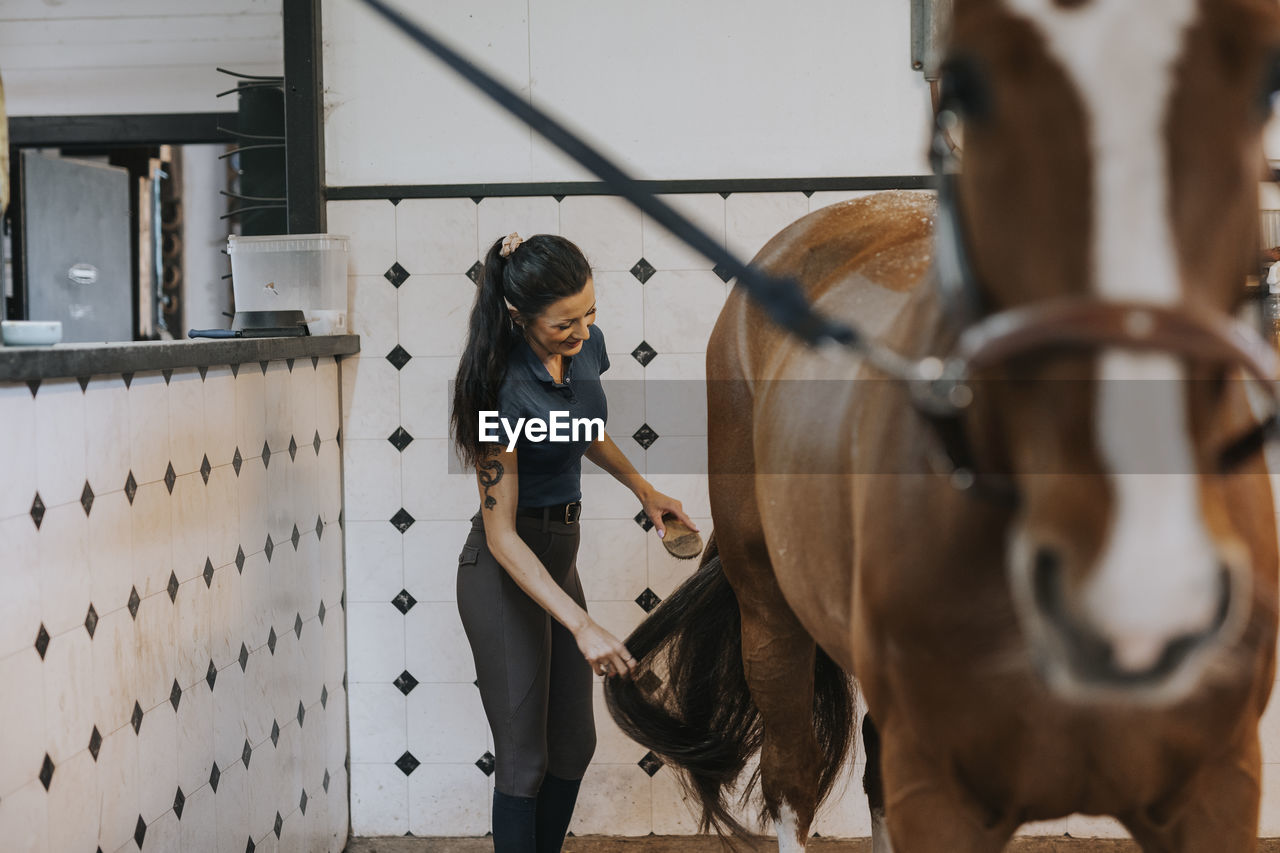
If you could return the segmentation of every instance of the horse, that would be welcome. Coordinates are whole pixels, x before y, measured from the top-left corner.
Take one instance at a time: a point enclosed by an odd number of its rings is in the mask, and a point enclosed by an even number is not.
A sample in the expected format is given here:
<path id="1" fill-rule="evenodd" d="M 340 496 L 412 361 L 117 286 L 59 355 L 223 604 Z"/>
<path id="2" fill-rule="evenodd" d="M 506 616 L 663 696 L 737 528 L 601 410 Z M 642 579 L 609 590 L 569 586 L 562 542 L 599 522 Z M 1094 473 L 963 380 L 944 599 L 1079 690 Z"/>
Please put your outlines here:
<path id="1" fill-rule="evenodd" d="M 797 279 L 814 308 L 869 332 L 910 371 L 895 371 L 892 357 L 855 359 L 804 345 L 776 327 L 735 287 L 707 345 L 708 463 L 713 531 L 697 571 L 626 640 L 640 664 L 636 679 L 606 684 L 608 707 L 621 728 L 680 772 L 704 819 L 730 842 L 756 837 L 734 817 L 731 797 L 756 753 L 762 805 L 783 853 L 803 852 L 817 808 L 830 793 L 856 736 L 855 683 L 865 699 L 866 787 L 876 853 L 993 853 L 1024 823 L 1080 813 L 1115 816 L 1146 852 L 1255 850 L 1262 773 L 1258 728 L 1276 673 L 1278 533 L 1265 450 L 1275 395 L 1275 357 L 1261 337 L 1234 317 L 1257 255 L 1261 133 L 1280 79 L 1280 11 L 1272 0 L 955 0 L 942 76 L 935 153 L 963 130 L 959 167 L 942 152 L 938 195 L 891 193 L 825 207 L 784 228 L 752 261 L 772 275 Z"/>

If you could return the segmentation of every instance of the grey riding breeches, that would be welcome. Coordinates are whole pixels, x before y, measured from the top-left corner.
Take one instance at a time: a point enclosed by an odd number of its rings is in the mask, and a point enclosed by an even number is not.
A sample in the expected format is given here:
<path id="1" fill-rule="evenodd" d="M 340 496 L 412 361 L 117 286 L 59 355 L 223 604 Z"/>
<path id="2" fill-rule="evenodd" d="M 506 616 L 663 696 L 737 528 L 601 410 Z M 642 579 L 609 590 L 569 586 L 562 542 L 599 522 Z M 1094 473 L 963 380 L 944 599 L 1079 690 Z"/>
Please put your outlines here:
<path id="1" fill-rule="evenodd" d="M 495 789 L 510 796 L 535 797 L 547 773 L 565 780 L 581 780 L 596 746 L 592 699 L 593 674 L 570 632 L 520 589 L 487 548 L 481 512 L 472 518 L 472 528 L 459 557 L 457 596 L 459 613 L 474 656 L 482 702 L 495 742 Z M 580 537 L 578 525 L 518 515 L 516 532 L 541 561 L 557 584 L 585 609 L 585 599 L 576 569 L 576 557 Z"/>

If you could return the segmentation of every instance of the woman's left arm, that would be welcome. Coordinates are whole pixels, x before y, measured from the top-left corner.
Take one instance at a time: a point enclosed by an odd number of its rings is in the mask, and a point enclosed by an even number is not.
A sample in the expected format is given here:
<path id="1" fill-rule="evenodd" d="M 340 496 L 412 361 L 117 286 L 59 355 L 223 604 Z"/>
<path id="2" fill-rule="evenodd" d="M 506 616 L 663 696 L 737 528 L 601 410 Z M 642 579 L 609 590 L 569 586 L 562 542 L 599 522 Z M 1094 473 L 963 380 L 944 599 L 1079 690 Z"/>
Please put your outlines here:
<path id="1" fill-rule="evenodd" d="M 664 513 L 673 514 L 696 532 L 697 527 L 684 511 L 681 502 L 658 491 L 636 471 L 631 462 L 605 432 L 602 439 L 592 442 L 585 453 L 586 458 L 613 476 L 637 496 L 645 512 L 653 523 L 660 538 L 665 536 L 665 527 L 662 521 Z"/>

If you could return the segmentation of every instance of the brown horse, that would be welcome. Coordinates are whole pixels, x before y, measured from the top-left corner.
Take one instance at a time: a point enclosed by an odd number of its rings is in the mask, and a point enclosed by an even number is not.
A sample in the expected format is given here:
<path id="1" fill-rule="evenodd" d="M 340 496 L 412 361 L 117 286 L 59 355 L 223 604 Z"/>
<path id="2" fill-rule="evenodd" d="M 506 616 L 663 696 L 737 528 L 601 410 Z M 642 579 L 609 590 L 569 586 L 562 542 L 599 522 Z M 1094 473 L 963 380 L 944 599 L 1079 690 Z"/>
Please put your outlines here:
<path id="1" fill-rule="evenodd" d="M 999 851 L 1022 822 L 1082 813 L 1116 816 L 1147 851 L 1247 851 L 1255 849 L 1260 795 L 1259 720 L 1275 679 L 1277 537 L 1272 495 L 1255 414 L 1240 376 L 1274 371 L 1256 335 L 1231 320 L 1256 253 L 1258 167 L 1268 100 L 1280 79 L 1280 15 L 1274 0 L 956 0 L 941 107 L 964 121 L 964 168 L 945 182 L 939 203 L 907 193 L 877 196 L 816 211 L 775 236 L 754 261 L 770 273 L 797 278 L 817 309 L 868 330 L 905 357 L 966 355 L 967 378 L 953 417 L 923 406 L 913 384 L 789 339 L 735 289 L 708 344 L 709 467 L 714 536 L 698 573 L 659 607 L 627 642 L 651 674 L 607 688 L 619 724 L 684 772 L 709 824 L 739 831 L 725 796 L 758 749 L 765 814 L 775 822 L 781 851 L 800 851 L 853 737 L 852 674 L 869 706 L 867 781 L 878 851 L 959 853 Z"/>

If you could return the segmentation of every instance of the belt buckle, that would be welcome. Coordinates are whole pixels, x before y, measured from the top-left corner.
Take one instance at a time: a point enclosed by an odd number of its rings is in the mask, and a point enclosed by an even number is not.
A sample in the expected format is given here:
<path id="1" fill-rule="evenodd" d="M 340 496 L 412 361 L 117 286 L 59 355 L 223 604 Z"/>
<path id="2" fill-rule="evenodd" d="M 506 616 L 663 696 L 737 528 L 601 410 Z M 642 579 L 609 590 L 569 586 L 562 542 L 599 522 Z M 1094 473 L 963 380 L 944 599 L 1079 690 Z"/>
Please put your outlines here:
<path id="1" fill-rule="evenodd" d="M 581 506 L 580 502 L 575 501 L 566 504 L 564 522 L 566 524 L 576 524 L 580 516 Z"/>

